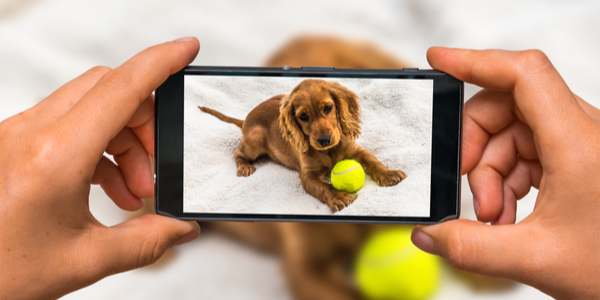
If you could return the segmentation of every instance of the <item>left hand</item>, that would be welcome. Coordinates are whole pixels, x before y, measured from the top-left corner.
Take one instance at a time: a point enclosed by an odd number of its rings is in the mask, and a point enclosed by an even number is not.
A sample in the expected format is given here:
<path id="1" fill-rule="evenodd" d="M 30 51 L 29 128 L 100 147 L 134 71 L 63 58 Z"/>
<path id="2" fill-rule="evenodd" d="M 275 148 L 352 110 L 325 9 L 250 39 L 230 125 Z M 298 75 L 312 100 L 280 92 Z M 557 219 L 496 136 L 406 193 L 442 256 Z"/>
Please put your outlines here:
<path id="1" fill-rule="evenodd" d="M 154 263 L 169 247 L 191 241 L 200 235 L 198 223 L 181 221 L 157 215 L 146 215 L 109 228 L 105 227 L 92 216 L 89 209 L 90 184 L 100 184 L 116 205 L 125 210 L 137 210 L 143 206 L 142 198 L 153 197 L 153 182 L 148 154 L 154 156 L 154 100 L 152 92 L 171 75 L 191 63 L 199 51 L 199 42 L 194 37 L 155 46 L 145 50 L 114 70 L 104 67 L 96 67 L 63 86 L 36 106 L 0 123 L 0 299 L 22 299 L 57 298 L 67 293 L 91 284 L 109 275 Z M 117 166 L 104 156 L 104 152 L 114 155 Z"/>

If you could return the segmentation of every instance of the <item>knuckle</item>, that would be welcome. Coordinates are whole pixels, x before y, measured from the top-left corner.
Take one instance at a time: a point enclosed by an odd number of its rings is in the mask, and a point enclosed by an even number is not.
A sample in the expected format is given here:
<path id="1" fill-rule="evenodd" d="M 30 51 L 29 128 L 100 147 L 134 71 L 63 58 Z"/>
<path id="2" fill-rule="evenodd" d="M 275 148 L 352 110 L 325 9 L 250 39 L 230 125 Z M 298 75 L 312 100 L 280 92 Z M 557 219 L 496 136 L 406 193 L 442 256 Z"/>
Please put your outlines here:
<path id="1" fill-rule="evenodd" d="M 165 240 L 161 238 L 160 230 L 150 230 L 146 236 L 139 251 L 137 262 L 135 267 L 138 268 L 146 266 L 154 263 L 167 251 L 170 246 Z"/>
<path id="2" fill-rule="evenodd" d="M 13 196 L 20 197 L 28 197 L 32 196 L 37 197 L 36 193 L 39 186 L 49 186 L 56 183 L 56 172 L 58 164 L 56 162 L 56 155 L 60 156 L 61 150 L 61 146 L 46 130 L 39 133 L 32 133 L 31 128 L 23 128 L 23 124 L 19 124 L 19 119 L 13 119 L 0 123 L 0 153 L 2 153 L 0 160 L 3 169 L 0 173 L 9 174 L 11 176 L 3 176 L 0 181 L 12 183 L 7 185 L 5 192 L 10 192 Z"/>
<path id="3" fill-rule="evenodd" d="M 112 70 L 110 67 L 104 66 L 96 66 L 94 67 L 93 67 L 86 72 L 87 73 L 95 74 L 104 75 Z"/>
<path id="4" fill-rule="evenodd" d="M 456 268 L 460 269 L 464 269 L 463 250 L 463 243 L 460 237 L 460 231 L 451 234 L 448 240 L 446 251 L 446 259 Z"/>
<path id="5" fill-rule="evenodd" d="M 547 66 L 551 64 L 549 59 L 546 54 L 542 51 L 537 49 L 531 49 L 533 50 L 528 50 L 521 52 L 520 56 L 522 64 L 522 68 L 527 71 L 537 70 L 538 69 Z"/>
<path id="6" fill-rule="evenodd" d="M 469 240 L 468 236 L 466 236 L 462 228 L 456 228 L 456 230 L 450 234 L 446 250 L 446 258 L 455 268 L 463 270 L 470 271 L 474 270 L 474 265 L 470 262 L 476 261 L 477 252 L 474 245 L 476 245 L 475 240 Z"/>
<path id="7" fill-rule="evenodd" d="M 130 71 L 122 69 L 117 68 L 108 72 L 100 79 L 100 83 L 110 89 L 115 89 L 120 90 L 129 88 L 133 85 L 135 77 Z"/>
<path id="8" fill-rule="evenodd" d="M 51 165 L 54 160 L 52 158 L 57 156 L 60 152 L 60 144 L 54 136 L 47 134 L 42 133 L 34 137 L 34 142 L 28 145 L 25 152 L 28 159 L 26 160 L 30 163 L 32 167 L 38 169 L 43 172 L 47 172 L 51 169 Z"/>
<path id="9" fill-rule="evenodd" d="M 159 247 L 159 243 L 156 234 L 150 233 L 146 237 L 139 252 L 137 262 L 134 268 L 140 268 L 151 264 L 158 259 L 157 254 L 157 248 Z"/>

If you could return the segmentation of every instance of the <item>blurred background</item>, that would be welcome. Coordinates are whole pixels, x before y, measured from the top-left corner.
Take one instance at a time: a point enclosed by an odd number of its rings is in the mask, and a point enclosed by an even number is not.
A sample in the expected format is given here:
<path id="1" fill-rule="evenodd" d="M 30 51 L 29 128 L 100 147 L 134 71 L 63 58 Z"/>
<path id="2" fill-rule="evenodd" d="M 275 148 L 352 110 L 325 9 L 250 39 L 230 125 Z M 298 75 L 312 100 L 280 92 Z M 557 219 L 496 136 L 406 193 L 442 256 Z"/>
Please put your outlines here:
<path id="1" fill-rule="evenodd" d="M 317 34 L 370 42 L 413 67 L 428 68 L 425 55 L 427 48 L 434 45 L 477 49 L 498 48 L 515 50 L 537 48 L 545 52 L 573 91 L 596 107 L 600 107 L 600 88 L 594 75 L 600 67 L 598 52 L 600 48 L 600 1 L 367 1 L 342 0 L 322 1 L 245 1 L 241 0 L 201 1 L 114 0 L 94 1 L 72 0 L 0 0 L 0 121 L 37 103 L 66 82 L 96 65 L 115 67 L 146 47 L 185 36 L 197 36 L 201 43 L 201 50 L 194 65 L 260 66 L 277 50 L 287 42 L 301 34 Z M 175 249 L 153 266 L 107 278 L 92 286 L 68 295 L 63 299 L 293 299 L 294 295 L 288 289 L 279 257 L 207 229 L 198 240 Z M 470 275 L 454 270 L 448 263 L 443 263 L 439 287 L 431 299 L 546 299 L 550 297 L 530 287 L 506 281 Z M 113 225 L 136 215 L 120 211 L 99 187 L 93 187 L 90 197 L 91 212 L 104 224 Z M 474 219 L 472 197 L 464 177 L 462 201 L 462 218 Z M 537 191 L 533 191 L 518 204 L 518 220 L 525 218 L 533 209 Z M 468 85 L 465 100 L 478 91 L 477 87 Z"/>

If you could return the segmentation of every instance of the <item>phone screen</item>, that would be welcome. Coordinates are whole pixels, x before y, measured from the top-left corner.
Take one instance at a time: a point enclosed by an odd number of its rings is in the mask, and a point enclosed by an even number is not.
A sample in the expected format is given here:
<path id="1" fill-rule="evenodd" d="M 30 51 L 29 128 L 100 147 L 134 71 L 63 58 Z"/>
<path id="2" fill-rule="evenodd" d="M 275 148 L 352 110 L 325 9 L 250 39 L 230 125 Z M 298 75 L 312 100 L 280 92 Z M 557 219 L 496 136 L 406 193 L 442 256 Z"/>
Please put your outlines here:
<path id="1" fill-rule="evenodd" d="M 183 131 L 183 213 L 278 215 L 320 215 L 382 217 L 430 217 L 431 207 L 434 79 L 417 79 L 309 77 L 200 75 L 186 74 L 184 78 Z M 266 100 L 278 95 L 289 95 L 305 81 L 313 79 L 334 82 L 356 95 L 360 106 L 360 135 L 354 141 L 390 170 L 401 170 L 406 174 L 406 178 L 394 186 L 381 186 L 367 174 L 362 188 L 354 193 L 356 199 L 344 208 L 334 213 L 330 207 L 307 192 L 301 181 L 299 171 L 263 155 L 250 163 L 257 169 L 250 176 L 238 176 L 238 168 L 234 155 L 243 138 L 242 130 L 234 124 L 223 121 L 198 107 L 207 107 L 231 118 L 245 120 L 250 112 Z M 340 130 L 339 117 L 329 125 L 326 117 L 315 124 L 300 124 L 301 120 L 295 120 L 308 141 L 311 130 L 324 126 L 334 131 Z M 301 91 L 305 98 L 313 99 L 304 106 L 319 106 L 318 95 L 311 95 L 309 91 Z M 288 152 L 289 148 L 270 145 L 271 151 Z M 268 119 L 279 118 L 270 111 L 259 117 Z M 265 128 L 269 132 L 262 137 L 278 134 L 275 128 Z M 318 165 L 318 159 L 309 158 L 311 166 Z M 330 185 L 330 177 L 326 175 L 321 179 Z M 293 153 L 282 153 L 284 157 L 294 157 Z"/>

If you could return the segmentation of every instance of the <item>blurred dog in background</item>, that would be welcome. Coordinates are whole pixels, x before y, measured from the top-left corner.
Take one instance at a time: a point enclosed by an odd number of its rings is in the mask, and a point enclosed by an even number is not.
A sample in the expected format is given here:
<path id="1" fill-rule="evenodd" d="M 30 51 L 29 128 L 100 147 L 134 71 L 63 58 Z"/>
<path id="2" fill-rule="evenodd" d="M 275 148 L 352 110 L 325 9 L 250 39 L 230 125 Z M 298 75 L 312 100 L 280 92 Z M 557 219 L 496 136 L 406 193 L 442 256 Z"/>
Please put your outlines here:
<path id="1" fill-rule="evenodd" d="M 234 222 L 209 222 L 201 224 L 203 230 L 212 229 L 223 233 L 260 249 L 280 255 L 282 261 L 287 284 L 295 298 L 303 300 L 311 300 L 362 299 L 352 278 L 352 268 L 354 260 L 367 238 L 377 231 L 390 225 L 331 223 L 300 223 L 262 222 L 256 223 Z M 337 68 L 366 68 L 399 69 L 409 65 L 367 42 L 351 41 L 334 37 L 322 36 L 302 36 L 292 40 L 272 55 L 264 65 L 270 67 L 280 67 L 287 64 L 292 67 L 311 66 L 333 66 Z M 462 278 L 478 290 L 496 290 L 511 287 L 512 283 L 505 280 L 493 279 L 460 271 L 458 278 Z M 157 267 L 167 262 L 175 249 L 171 249 L 156 263 Z M 143 212 L 153 212 L 154 208 L 147 204 Z"/>

